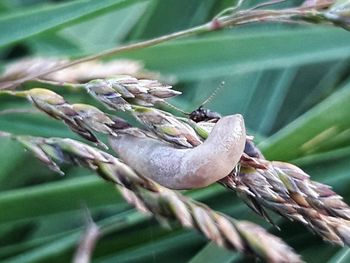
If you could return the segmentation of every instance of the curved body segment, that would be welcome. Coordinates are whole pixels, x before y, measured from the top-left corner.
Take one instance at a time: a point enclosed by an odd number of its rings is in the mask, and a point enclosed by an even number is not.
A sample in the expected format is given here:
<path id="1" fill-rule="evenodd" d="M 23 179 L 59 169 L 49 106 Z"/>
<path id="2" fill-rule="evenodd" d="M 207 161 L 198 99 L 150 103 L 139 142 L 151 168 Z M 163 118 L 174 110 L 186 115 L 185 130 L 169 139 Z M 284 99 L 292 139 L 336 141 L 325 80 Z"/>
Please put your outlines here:
<path id="1" fill-rule="evenodd" d="M 139 174 L 150 178 L 162 185 L 169 188 L 176 189 L 184 189 L 199 188 L 207 186 L 223 178 L 229 174 L 237 164 L 244 150 L 246 139 L 246 132 L 243 117 L 238 114 L 224 117 L 217 122 L 212 131 L 204 143 L 196 147 L 188 149 L 180 149 L 151 138 L 141 138 L 126 134 L 115 137 L 110 137 L 110 143 L 112 148 L 119 156 L 123 160 Z"/>

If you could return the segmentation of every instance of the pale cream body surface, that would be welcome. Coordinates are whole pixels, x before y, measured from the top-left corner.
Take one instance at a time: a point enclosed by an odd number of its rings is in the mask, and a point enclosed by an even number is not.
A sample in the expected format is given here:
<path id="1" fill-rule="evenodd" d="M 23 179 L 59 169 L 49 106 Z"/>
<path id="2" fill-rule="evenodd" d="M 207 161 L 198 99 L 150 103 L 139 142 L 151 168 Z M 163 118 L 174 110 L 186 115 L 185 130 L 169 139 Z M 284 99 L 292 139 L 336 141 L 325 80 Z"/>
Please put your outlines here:
<path id="1" fill-rule="evenodd" d="M 237 164 L 240 158 L 243 153 L 246 140 L 246 132 L 243 118 L 240 114 L 226 116 L 220 119 L 216 124 L 204 143 L 194 148 L 186 149 L 179 149 L 167 143 L 161 142 L 151 138 L 145 137 L 142 138 L 126 134 L 123 134 L 116 137 L 110 137 L 110 142 L 111 146 L 121 159 L 138 173 L 151 179 L 166 187 L 174 189 L 188 189 L 205 187 L 223 178 L 229 174 Z"/>

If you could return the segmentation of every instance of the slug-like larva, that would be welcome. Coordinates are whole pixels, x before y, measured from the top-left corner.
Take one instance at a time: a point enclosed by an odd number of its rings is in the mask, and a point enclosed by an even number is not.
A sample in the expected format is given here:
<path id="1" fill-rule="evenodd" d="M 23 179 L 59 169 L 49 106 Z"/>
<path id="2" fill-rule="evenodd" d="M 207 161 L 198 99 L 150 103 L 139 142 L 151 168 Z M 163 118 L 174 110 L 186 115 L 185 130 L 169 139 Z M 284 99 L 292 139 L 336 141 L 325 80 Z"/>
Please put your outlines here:
<path id="1" fill-rule="evenodd" d="M 115 137 L 110 137 L 110 143 L 112 148 L 119 156 L 124 161 L 141 175 L 151 178 L 163 186 L 174 189 L 184 189 L 199 188 L 207 186 L 225 177 L 231 172 L 238 162 L 244 150 L 246 139 L 246 132 L 243 117 L 238 114 L 224 117 L 219 120 L 204 143 L 194 148 L 188 149 L 180 149 L 154 139 L 145 137 L 141 138 L 126 134 Z"/>

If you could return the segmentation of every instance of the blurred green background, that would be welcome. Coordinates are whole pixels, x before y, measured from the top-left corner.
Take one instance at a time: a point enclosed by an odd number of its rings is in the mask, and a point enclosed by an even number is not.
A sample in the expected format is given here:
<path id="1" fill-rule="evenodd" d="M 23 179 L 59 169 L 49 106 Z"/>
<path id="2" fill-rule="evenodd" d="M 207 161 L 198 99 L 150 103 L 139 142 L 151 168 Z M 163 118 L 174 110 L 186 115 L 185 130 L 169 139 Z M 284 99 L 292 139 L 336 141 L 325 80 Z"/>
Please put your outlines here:
<path id="1" fill-rule="evenodd" d="M 350 62 L 350 33 L 338 28 L 317 25 L 275 24 L 269 23 L 229 29 L 194 37 L 173 41 L 153 47 L 126 53 L 115 58 L 127 58 L 142 61 L 146 69 L 161 73 L 164 80 L 171 79 L 183 95 L 171 101 L 183 110 L 192 111 L 225 80 L 225 86 L 211 102 L 206 106 L 223 114 L 243 113 L 250 133 L 254 135 L 268 159 L 282 160 L 297 164 L 310 174 L 314 180 L 329 184 L 350 203 Z M 91 209 L 94 220 L 103 227 L 104 237 L 99 241 L 92 262 L 251 262 L 238 254 L 217 248 L 194 231 L 181 230 L 176 224 L 170 229 L 162 226 L 155 220 L 140 214 L 126 204 L 114 188 L 86 170 L 67 166 L 65 178 L 50 171 L 13 141 L 0 138 L 0 262 L 69 262 L 84 228 L 83 204 Z M 25 56 L 59 56 L 75 58 L 127 43 L 148 39 L 201 24 L 208 21 L 221 10 L 233 4 L 233 0 L 83 0 L 73 1 L 1 0 L 0 5 L 0 68 L 4 68 L 7 63 Z M 253 221 L 265 226 L 273 233 L 281 237 L 299 252 L 306 262 L 350 262 L 349 249 L 336 247 L 326 243 L 299 224 L 274 216 L 282 230 L 277 231 L 248 209 L 234 194 L 216 184 L 208 188 L 189 192 L 190 196 L 234 217 Z M 77 138 L 64 125 L 39 114 L 0 115 L 0 130 L 23 134 Z M 0 98 L 0 109 L 32 108 L 26 101 L 6 96 Z M 66 90 L 59 90 L 70 102 L 90 101 L 87 95 Z M 275 7 L 300 5 L 302 1 L 290 0 Z M 262 2 L 249 0 L 245 6 Z"/>

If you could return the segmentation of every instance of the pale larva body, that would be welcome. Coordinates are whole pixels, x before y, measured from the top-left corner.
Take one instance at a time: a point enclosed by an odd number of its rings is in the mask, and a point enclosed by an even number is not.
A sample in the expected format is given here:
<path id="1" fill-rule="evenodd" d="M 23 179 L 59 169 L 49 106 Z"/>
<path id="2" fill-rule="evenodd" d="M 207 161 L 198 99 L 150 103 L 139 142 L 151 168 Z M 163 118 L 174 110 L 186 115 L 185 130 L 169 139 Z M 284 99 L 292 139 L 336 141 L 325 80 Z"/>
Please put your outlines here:
<path id="1" fill-rule="evenodd" d="M 145 137 L 141 138 L 126 134 L 115 137 L 110 137 L 110 143 L 112 148 L 119 156 L 123 160 L 131 167 L 141 175 L 151 178 L 163 186 L 174 189 L 187 189 L 205 187 L 225 177 L 231 172 L 238 162 L 243 153 L 246 140 L 246 132 L 243 117 L 237 114 L 224 117 L 219 120 L 204 143 L 194 148 L 188 149 L 181 149 L 173 147 L 169 144 L 160 142 L 154 139 Z"/>

